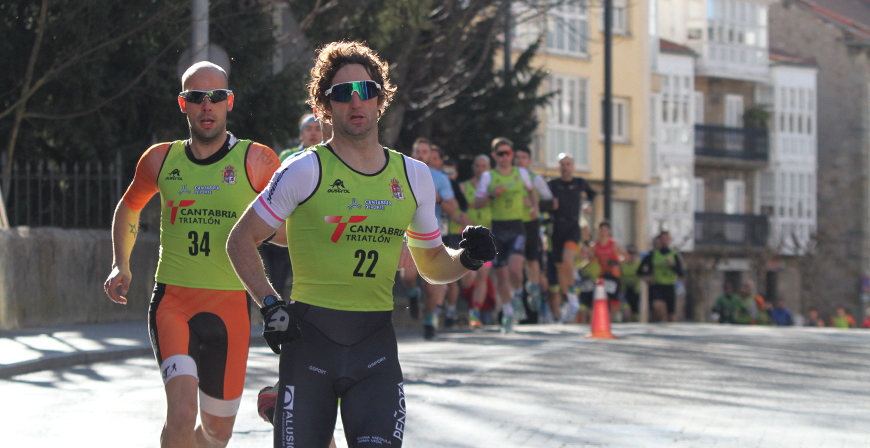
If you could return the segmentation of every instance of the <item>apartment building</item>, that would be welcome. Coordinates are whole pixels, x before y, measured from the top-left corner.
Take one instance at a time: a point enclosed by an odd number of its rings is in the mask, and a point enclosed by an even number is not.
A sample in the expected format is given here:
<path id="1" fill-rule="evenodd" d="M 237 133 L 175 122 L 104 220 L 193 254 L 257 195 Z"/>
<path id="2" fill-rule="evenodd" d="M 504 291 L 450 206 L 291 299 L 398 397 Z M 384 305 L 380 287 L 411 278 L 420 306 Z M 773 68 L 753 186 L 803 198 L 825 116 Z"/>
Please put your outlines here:
<path id="1" fill-rule="evenodd" d="M 602 127 L 602 104 L 604 91 L 603 24 L 601 4 L 582 0 L 567 0 L 554 7 L 533 10 L 524 3 L 516 3 L 513 12 L 515 22 L 514 49 L 520 49 L 542 36 L 544 42 L 534 62 L 550 72 L 546 88 L 556 94 L 549 105 L 540 111 L 540 127 L 534 139 L 533 156 L 535 171 L 551 177 L 558 177 L 558 154 L 563 153 L 573 156 L 577 168 L 576 175 L 588 179 L 596 190 L 603 192 L 604 168 L 604 147 Z M 615 238 L 622 244 L 648 245 L 647 206 L 647 187 L 649 182 L 650 84 L 650 35 L 648 31 L 648 3 L 616 0 L 614 4 L 613 41 L 613 183 L 612 222 Z M 603 201 L 596 199 L 590 221 L 593 226 L 603 218 Z"/>
<path id="2" fill-rule="evenodd" d="M 801 308 L 817 307 L 822 315 L 831 315 L 837 306 L 844 306 L 855 315 L 861 315 L 870 302 L 870 158 L 870 22 L 870 3 L 858 0 L 791 0 L 775 2 L 770 9 L 770 44 L 790 54 L 792 60 L 814 63 L 818 83 L 814 95 L 795 73 L 788 92 L 780 90 L 776 100 L 788 113 L 778 117 L 777 130 L 784 138 L 803 140 L 805 146 L 812 139 L 817 140 L 818 150 L 816 160 L 798 146 L 780 158 L 789 173 L 776 179 L 777 185 L 767 184 L 781 192 L 780 202 L 764 204 L 773 209 L 772 232 L 785 242 L 796 237 L 799 242 L 789 249 L 810 253 L 801 286 L 805 293 Z M 817 221 L 815 226 L 804 216 L 815 212 Z M 807 101 L 803 101 L 801 88 L 805 94 Z"/>
<path id="3" fill-rule="evenodd" d="M 771 48 L 768 41 L 770 0 L 657 0 L 657 32 L 662 41 L 654 77 L 658 88 L 653 94 L 653 107 L 657 112 L 653 181 L 650 196 L 651 230 L 670 229 L 688 263 L 686 317 L 693 320 L 708 320 L 713 303 L 727 281 L 737 289 L 746 281 L 753 281 L 757 292 L 770 300 L 783 299 L 791 309 L 799 309 L 805 295 L 800 286 L 805 265 L 803 256 L 811 245 L 816 226 L 815 187 L 816 140 L 815 125 L 816 66 L 813 61 Z M 692 229 L 686 229 L 687 207 L 692 204 Z M 693 62 L 693 80 L 686 82 L 685 74 Z M 687 128 L 694 128 L 690 138 L 685 137 Z"/>

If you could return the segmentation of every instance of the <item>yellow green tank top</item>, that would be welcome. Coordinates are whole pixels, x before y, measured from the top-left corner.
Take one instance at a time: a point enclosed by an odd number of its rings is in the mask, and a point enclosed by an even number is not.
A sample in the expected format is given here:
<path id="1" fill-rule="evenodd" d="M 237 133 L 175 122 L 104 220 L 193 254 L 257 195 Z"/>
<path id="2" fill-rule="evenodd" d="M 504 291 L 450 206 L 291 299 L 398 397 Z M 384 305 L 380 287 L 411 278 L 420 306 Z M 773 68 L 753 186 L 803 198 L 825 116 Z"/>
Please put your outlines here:
<path id="1" fill-rule="evenodd" d="M 209 160 L 199 161 L 188 155 L 184 141 L 175 141 L 168 151 L 158 176 L 158 187 L 161 199 L 161 249 L 156 275 L 156 282 L 185 287 L 220 290 L 244 290 L 243 286 L 232 268 L 225 249 L 229 232 L 257 194 L 248 178 L 245 164 L 247 152 L 251 144 L 251 140 L 239 140 L 226 154 L 214 161 Z"/>
<path id="2" fill-rule="evenodd" d="M 531 214 L 532 208 L 531 206 L 526 206 L 523 202 L 523 222 L 529 222 L 538 221 L 539 218 L 532 218 Z M 532 181 L 532 185 L 534 185 L 534 180 L 537 175 L 529 171 L 530 180 Z"/>
<path id="3" fill-rule="evenodd" d="M 353 170 L 343 162 L 326 146 L 319 145 L 313 148 L 321 171 L 320 181 L 311 196 L 298 205 L 287 220 L 287 240 L 294 271 L 292 299 L 304 303 L 332 309 L 352 311 L 385 311 L 393 309 L 393 286 L 404 234 L 417 208 L 416 200 L 410 187 L 403 154 L 385 149 L 388 161 L 384 169 L 375 174 L 367 175 Z"/>
<path id="4" fill-rule="evenodd" d="M 490 171 L 492 181 L 488 191 L 492 192 L 499 185 L 507 189 L 498 197 L 492 198 L 490 202 L 492 218 L 493 221 L 500 221 L 523 220 L 525 217 L 523 200 L 527 193 L 522 179 L 517 168 L 513 167 L 511 171 L 508 175 L 503 175 L 494 169 Z"/>
<path id="5" fill-rule="evenodd" d="M 676 252 L 672 250 L 667 255 L 663 254 L 658 250 L 654 250 L 652 259 L 653 269 L 653 285 L 675 285 L 678 277 L 674 269 L 670 266 L 669 261 L 673 262 L 676 257 Z"/>
<path id="6" fill-rule="evenodd" d="M 468 216 L 473 225 L 480 225 L 491 229 L 492 225 L 492 212 L 490 204 L 478 209 L 473 207 L 474 202 L 477 191 L 477 187 L 469 181 L 464 182 L 465 188 L 464 194 L 469 204 Z"/>
<path id="7" fill-rule="evenodd" d="M 579 270 L 582 279 L 597 279 L 600 275 L 600 265 L 597 259 L 595 257 Z"/>
<path id="8" fill-rule="evenodd" d="M 636 257 L 636 259 L 631 262 L 624 262 L 622 266 L 621 280 L 622 284 L 626 291 L 631 289 L 638 293 L 640 292 L 639 275 L 638 277 L 637 270 L 640 265 L 640 259 Z"/>

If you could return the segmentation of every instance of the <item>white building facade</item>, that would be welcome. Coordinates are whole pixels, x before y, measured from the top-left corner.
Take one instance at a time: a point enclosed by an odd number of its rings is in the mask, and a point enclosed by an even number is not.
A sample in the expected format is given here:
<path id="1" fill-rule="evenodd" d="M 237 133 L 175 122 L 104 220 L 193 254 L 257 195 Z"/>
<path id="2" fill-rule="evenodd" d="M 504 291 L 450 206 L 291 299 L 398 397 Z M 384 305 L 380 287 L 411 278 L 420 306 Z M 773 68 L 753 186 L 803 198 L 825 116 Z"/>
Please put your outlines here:
<path id="1" fill-rule="evenodd" d="M 673 245 L 682 251 L 691 251 L 695 245 L 693 236 L 695 204 L 694 153 L 694 141 L 695 107 L 694 96 L 695 54 L 686 48 L 662 40 L 657 58 L 656 76 L 659 82 L 659 91 L 652 94 L 652 135 L 650 152 L 651 162 L 650 166 L 653 182 L 649 189 L 649 235 L 655 235 L 664 230 L 669 230 L 673 238 Z"/>
<path id="2" fill-rule="evenodd" d="M 794 61 L 787 57 L 772 56 L 771 83 L 769 89 L 759 89 L 761 103 L 769 104 L 770 118 L 769 122 L 771 142 L 768 168 L 759 174 L 760 213 L 769 216 L 769 247 L 784 255 L 803 255 L 810 246 L 817 224 L 816 174 L 818 170 L 816 116 L 817 68 L 813 63 Z"/>

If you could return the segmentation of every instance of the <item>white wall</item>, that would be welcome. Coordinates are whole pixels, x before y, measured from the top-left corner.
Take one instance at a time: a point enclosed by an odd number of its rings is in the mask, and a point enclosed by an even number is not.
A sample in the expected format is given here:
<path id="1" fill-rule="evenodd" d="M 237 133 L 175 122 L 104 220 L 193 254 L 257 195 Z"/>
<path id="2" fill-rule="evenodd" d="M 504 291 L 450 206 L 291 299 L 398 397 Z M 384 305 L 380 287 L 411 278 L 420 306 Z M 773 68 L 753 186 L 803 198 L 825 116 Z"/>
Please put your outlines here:
<path id="1" fill-rule="evenodd" d="M 694 60 L 693 56 L 659 53 L 658 73 L 661 79 L 661 91 L 652 97 L 654 117 L 652 121 L 654 144 L 653 176 L 658 178 L 659 183 L 649 188 L 649 231 L 652 236 L 665 229 L 671 231 L 674 243 L 680 250 L 689 251 L 693 250 L 694 209 L 694 119 Z"/>
<path id="2" fill-rule="evenodd" d="M 770 131 L 771 143 L 770 162 L 767 169 L 759 174 L 760 204 L 770 216 L 770 248 L 778 249 L 784 254 L 798 254 L 803 252 L 815 231 L 817 222 L 816 175 L 818 166 L 817 159 L 816 68 L 802 66 L 779 65 L 771 67 L 771 82 L 774 103 L 771 108 Z"/>

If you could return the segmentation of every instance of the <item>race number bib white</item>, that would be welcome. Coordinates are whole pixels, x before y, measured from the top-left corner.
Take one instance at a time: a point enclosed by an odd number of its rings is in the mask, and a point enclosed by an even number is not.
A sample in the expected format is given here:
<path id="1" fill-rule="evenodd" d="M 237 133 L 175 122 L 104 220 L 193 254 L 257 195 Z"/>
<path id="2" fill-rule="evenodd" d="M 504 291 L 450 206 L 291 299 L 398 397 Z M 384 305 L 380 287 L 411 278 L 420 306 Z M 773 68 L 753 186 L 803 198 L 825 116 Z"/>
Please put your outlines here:
<path id="1" fill-rule="evenodd" d="M 618 284 L 616 281 L 608 279 L 604 279 L 604 288 L 606 293 L 610 295 L 616 294 L 618 288 Z"/>

